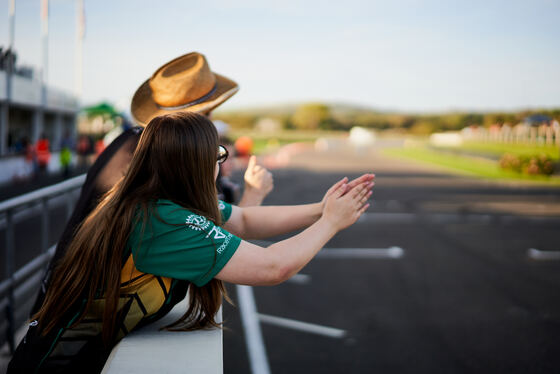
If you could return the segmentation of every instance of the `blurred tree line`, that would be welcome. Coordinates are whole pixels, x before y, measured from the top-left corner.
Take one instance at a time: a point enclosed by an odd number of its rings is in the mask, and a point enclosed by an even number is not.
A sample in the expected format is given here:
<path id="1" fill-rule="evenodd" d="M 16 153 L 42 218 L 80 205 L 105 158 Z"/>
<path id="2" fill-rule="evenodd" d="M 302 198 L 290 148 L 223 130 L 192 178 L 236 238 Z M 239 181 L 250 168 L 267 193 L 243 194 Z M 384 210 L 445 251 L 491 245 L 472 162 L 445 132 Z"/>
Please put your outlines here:
<path id="1" fill-rule="evenodd" d="M 233 128 L 242 129 L 253 129 L 260 119 L 265 118 L 275 120 L 280 128 L 285 129 L 314 130 L 348 130 L 354 126 L 359 126 L 379 130 L 391 130 L 422 135 L 440 131 L 457 130 L 473 125 L 488 127 L 494 124 L 502 124 L 507 123 L 514 125 L 520 122 L 529 115 L 537 113 L 546 115 L 560 121 L 560 109 L 532 111 L 482 113 L 472 112 L 457 112 L 437 114 L 414 114 L 379 112 L 374 110 L 341 104 L 328 105 L 323 103 L 306 103 L 301 105 L 230 112 L 218 112 L 214 114 L 214 118 L 222 120 L 230 124 Z"/>

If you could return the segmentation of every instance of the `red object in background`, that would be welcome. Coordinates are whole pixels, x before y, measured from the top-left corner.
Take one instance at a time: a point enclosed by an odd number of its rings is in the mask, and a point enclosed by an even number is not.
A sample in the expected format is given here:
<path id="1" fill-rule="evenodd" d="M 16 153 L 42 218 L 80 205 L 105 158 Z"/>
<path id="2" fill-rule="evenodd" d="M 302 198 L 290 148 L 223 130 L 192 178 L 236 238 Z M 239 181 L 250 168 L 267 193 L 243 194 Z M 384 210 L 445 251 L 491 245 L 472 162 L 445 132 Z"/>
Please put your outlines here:
<path id="1" fill-rule="evenodd" d="M 251 138 L 247 136 L 241 136 L 235 141 L 234 146 L 238 156 L 247 156 L 251 153 L 253 146 L 253 142 Z"/>
<path id="2" fill-rule="evenodd" d="M 44 138 L 42 138 L 37 141 L 36 147 L 37 161 L 40 167 L 45 167 L 48 165 L 51 156 L 49 148 L 50 145 L 48 139 Z"/>
<path id="3" fill-rule="evenodd" d="M 95 150 L 96 156 L 99 156 L 103 151 L 106 148 L 103 139 L 100 139 L 96 141 L 95 146 Z"/>
<path id="4" fill-rule="evenodd" d="M 29 142 L 26 146 L 25 151 L 25 158 L 26 162 L 33 162 L 36 157 L 36 151 L 32 144 L 30 143 Z"/>
<path id="5" fill-rule="evenodd" d="M 78 140 L 77 146 L 76 148 L 79 155 L 84 156 L 90 153 L 90 142 L 87 136 L 83 135 L 81 135 Z"/>

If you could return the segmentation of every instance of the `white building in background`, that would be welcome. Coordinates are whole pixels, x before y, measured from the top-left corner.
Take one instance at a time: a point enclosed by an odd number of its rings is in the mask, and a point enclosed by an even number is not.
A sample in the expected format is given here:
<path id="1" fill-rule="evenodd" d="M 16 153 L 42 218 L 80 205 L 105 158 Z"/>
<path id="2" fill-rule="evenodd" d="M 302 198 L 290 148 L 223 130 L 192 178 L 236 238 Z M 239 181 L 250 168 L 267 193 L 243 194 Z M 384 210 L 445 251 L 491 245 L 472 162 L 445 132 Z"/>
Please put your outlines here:
<path id="1" fill-rule="evenodd" d="M 9 76 L 6 70 L 0 70 L 0 158 L 18 154 L 18 146 L 25 137 L 34 144 L 43 133 L 49 139 L 52 151 L 58 151 L 63 137 L 75 135 L 76 118 L 79 107 L 78 100 L 74 95 L 47 86 L 43 95 L 43 84 L 32 76 L 11 75 L 11 89 L 9 89 Z"/>
<path id="2" fill-rule="evenodd" d="M 375 132 L 372 130 L 357 126 L 353 126 L 349 133 L 349 139 L 350 143 L 356 147 L 367 147 L 371 146 L 375 143 L 376 139 Z"/>
<path id="3" fill-rule="evenodd" d="M 447 131 L 449 132 L 435 133 L 431 134 L 429 140 L 430 144 L 434 146 L 441 147 L 457 147 L 462 145 L 463 141 L 463 135 L 461 132 L 451 131 Z"/>
<path id="4" fill-rule="evenodd" d="M 75 140 L 76 130 L 76 120 L 79 106 L 77 97 L 72 94 L 44 85 L 37 79 L 34 70 L 30 68 L 17 68 L 14 63 L 5 60 L 9 52 L 0 53 L 0 185 L 15 180 L 28 178 L 32 170 L 30 163 L 26 162 L 24 145 L 26 141 L 34 145 L 42 134 L 46 136 L 50 144 L 51 158 L 47 168 L 50 173 L 60 169 L 58 153 L 63 139 Z M 11 65 L 13 73 L 8 74 Z"/>

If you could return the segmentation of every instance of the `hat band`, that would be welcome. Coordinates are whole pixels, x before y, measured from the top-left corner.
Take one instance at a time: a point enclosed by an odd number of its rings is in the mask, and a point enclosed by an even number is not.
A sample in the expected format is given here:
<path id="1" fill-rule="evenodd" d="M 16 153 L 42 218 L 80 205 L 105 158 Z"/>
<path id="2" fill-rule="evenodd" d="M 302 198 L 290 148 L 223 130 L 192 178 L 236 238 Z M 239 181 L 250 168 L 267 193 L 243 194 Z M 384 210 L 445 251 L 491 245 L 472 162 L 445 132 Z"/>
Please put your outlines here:
<path id="1" fill-rule="evenodd" d="M 205 101 L 214 94 L 217 88 L 217 84 L 216 82 L 214 86 L 210 91 L 210 92 L 200 98 L 188 103 L 180 105 L 181 106 L 163 106 L 156 103 L 157 107 L 164 110 L 175 110 L 187 108 L 196 105 Z"/>

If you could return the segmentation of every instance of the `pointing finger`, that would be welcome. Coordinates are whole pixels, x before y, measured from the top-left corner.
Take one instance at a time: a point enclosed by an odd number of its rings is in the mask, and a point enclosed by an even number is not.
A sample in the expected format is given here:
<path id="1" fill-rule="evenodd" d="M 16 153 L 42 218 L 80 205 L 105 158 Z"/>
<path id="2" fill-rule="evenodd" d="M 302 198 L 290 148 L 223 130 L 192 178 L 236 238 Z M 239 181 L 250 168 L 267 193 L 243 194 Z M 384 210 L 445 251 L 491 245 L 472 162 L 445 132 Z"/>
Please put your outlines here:
<path id="1" fill-rule="evenodd" d="M 253 169 L 255 167 L 256 163 L 257 160 L 255 155 L 252 155 L 249 160 L 247 169 Z"/>

